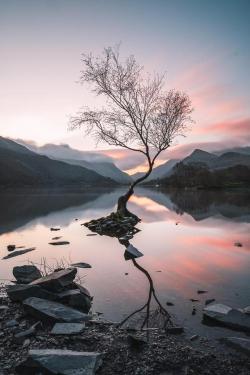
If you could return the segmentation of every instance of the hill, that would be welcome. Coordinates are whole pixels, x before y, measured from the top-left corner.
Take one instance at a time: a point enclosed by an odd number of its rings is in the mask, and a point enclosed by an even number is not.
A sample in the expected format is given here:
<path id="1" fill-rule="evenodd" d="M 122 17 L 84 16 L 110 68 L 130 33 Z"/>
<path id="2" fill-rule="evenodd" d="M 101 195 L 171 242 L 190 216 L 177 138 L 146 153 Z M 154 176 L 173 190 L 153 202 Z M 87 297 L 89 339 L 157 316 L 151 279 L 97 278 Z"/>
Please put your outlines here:
<path id="1" fill-rule="evenodd" d="M 69 186 L 73 185 L 84 186 L 94 185 L 96 184 L 105 186 L 115 184 L 115 182 L 108 178 L 99 175 L 95 172 L 80 166 L 70 165 L 60 161 L 53 160 L 45 156 L 39 155 L 19 144 L 11 140 L 1 137 L 0 138 L 0 186 L 18 187 L 21 186 Z"/>

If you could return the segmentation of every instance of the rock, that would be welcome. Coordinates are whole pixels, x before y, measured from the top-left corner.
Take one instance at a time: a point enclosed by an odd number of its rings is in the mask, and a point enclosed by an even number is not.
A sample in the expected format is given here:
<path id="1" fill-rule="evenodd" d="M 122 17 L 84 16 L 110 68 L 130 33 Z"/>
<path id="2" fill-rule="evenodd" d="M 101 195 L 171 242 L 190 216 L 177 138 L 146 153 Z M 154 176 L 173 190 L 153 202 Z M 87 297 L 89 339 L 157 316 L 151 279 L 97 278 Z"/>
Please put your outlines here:
<path id="1" fill-rule="evenodd" d="M 13 319 L 8 321 L 7 321 L 5 325 L 6 328 L 9 328 L 14 327 L 20 324 L 16 321 L 18 320 Z"/>
<path id="2" fill-rule="evenodd" d="M 174 303 L 173 303 L 169 301 L 167 301 L 166 304 L 168 306 L 174 306 Z"/>
<path id="3" fill-rule="evenodd" d="M 91 302 L 93 299 L 93 298 L 90 294 L 90 293 L 86 288 L 79 284 L 74 282 L 73 285 L 74 287 L 75 285 L 75 288 L 80 290 L 82 294 L 83 294 L 90 299 Z"/>
<path id="4" fill-rule="evenodd" d="M 31 343 L 30 339 L 25 339 L 22 346 L 23 348 L 27 348 L 30 344 Z"/>
<path id="5" fill-rule="evenodd" d="M 144 348 L 147 344 L 147 341 L 139 337 L 132 335 L 128 335 L 127 337 L 128 343 L 133 349 L 140 350 Z"/>
<path id="6" fill-rule="evenodd" d="M 39 322 L 37 322 L 28 329 L 24 331 L 18 332 L 20 333 L 15 334 L 13 339 L 15 343 L 21 344 L 29 337 L 33 336 L 34 335 L 36 331 L 36 327 L 41 323 Z"/>
<path id="7" fill-rule="evenodd" d="M 246 314 L 250 314 L 250 306 L 248 306 L 244 308 L 243 307 L 242 312 Z"/>
<path id="8" fill-rule="evenodd" d="M 63 245 L 67 245 L 71 243 L 67 241 L 57 241 L 55 242 L 51 242 L 48 244 L 52 245 L 57 246 Z"/>
<path id="9" fill-rule="evenodd" d="M 195 306 L 192 310 L 192 315 L 196 315 L 196 309 Z"/>
<path id="10" fill-rule="evenodd" d="M 72 308 L 63 305 L 63 304 L 39 298 L 34 297 L 30 297 L 23 302 L 24 307 L 26 311 L 35 317 L 42 320 L 54 322 L 69 322 L 67 323 L 76 322 L 84 322 L 90 319 L 90 316 Z"/>
<path id="11" fill-rule="evenodd" d="M 28 252 L 34 251 L 36 248 L 34 247 L 32 248 L 31 248 L 20 250 L 15 251 L 2 258 L 3 259 L 7 259 L 18 256 L 24 254 Z"/>
<path id="12" fill-rule="evenodd" d="M 250 339 L 235 337 L 226 337 L 228 338 L 223 338 L 219 341 L 221 341 L 227 345 L 235 349 L 245 353 L 245 354 L 250 355 Z"/>
<path id="13" fill-rule="evenodd" d="M 50 231 L 59 231 L 61 229 L 59 228 L 52 228 L 54 227 L 50 228 Z"/>
<path id="14" fill-rule="evenodd" d="M 203 309 L 203 313 L 204 319 L 209 319 L 220 325 L 230 328 L 246 332 L 250 332 L 250 316 L 238 310 L 232 308 L 228 306 L 220 304 L 213 304 L 215 305 L 210 305 Z"/>
<path id="15" fill-rule="evenodd" d="M 62 238 L 61 236 L 57 237 L 53 237 L 52 240 L 55 241 L 53 240 L 58 240 Z"/>
<path id="16" fill-rule="evenodd" d="M 69 350 L 53 349 L 42 349 L 38 350 L 30 350 L 28 354 L 28 358 L 15 368 L 17 374 L 21 374 L 25 375 L 30 374 L 49 374 L 72 375 L 94 375 L 102 363 L 102 354 L 93 352 L 78 352 Z"/>
<path id="17" fill-rule="evenodd" d="M 58 295 L 59 301 L 66 304 L 70 306 L 78 309 L 84 312 L 84 313 L 88 313 L 91 307 L 91 300 L 87 294 L 81 292 L 80 289 L 74 289 L 72 290 L 67 290 L 59 294 Z"/>
<path id="18" fill-rule="evenodd" d="M 209 292 L 205 290 L 199 290 L 198 289 L 197 294 L 203 294 Z"/>
<path id="19" fill-rule="evenodd" d="M 72 335 L 82 333 L 85 328 L 85 323 L 56 323 L 53 328 L 51 332 L 51 334 L 56 335 Z"/>
<path id="20" fill-rule="evenodd" d="M 199 337 L 200 336 L 196 334 L 190 337 L 190 341 L 194 341 L 198 339 Z"/>
<path id="21" fill-rule="evenodd" d="M 9 308 L 8 306 L 4 305 L 0 305 L 0 311 L 3 312 L 7 311 Z"/>
<path id="22" fill-rule="evenodd" d="M 191 297 L 190 301 L 193 302 L 199 302 L 199 300 L 197 299 L 192 299 Z"/>
<path id="23" fill-rule="evenodd" d="M 90 233 L 92 234 L 88 234 L 85 236 L 97 236 L 97 234 L 95 233 Z M 83 225 L 82 223 L 81 225 Z"/>
<path id="24" fill-rule="evenodd" d="M 50 291 L 60 292 L 61 291 L 67 286 L 71 284 L 73 281 L 77 272 L 77 268 L 68 268 L 55 272 L 54 272 L 48 275 L 38 279 L 31 283 L 30 285 L 38 285 Z"/>
<path id="25" fill-rule="evenodd" d="M 37 267 L 33 265 L 25 265 L 21 266 L 15 266 L 13 269 L 13 274 L 19 284 L 28 284 L 33 281 L 37 279 L 42 277 L 41 273 Z"/>
<path id="26" fill-rule="evenodd" d="M 210 303 L 215 302 L 215 299 L 208 299 L 205 301 L 205 305 L 212 304 Z"/>
<path id="27" fill-rule="evenodd" d="M 52 300 L 52 301 L 57 299 L 56 295 L 42 288 L 38 285 L 27 284 L 21 285 L 23 284 L 19 284 L 17 285 L 9 286 L 7 290 L 7 293 L 10 299 L 15 302 L 21 302 L 30 297 L 36 297 L 45 299 Z"/>
<path id="28" fill-rule="evenodd" d="M 174 326 L 176 327 L 170 327 L 166 329 L 166 332 L 172 334 L 180 334 L 184 332 L 184 328 L 179 326 Z"/>
<path id="29" fill-rule="evenodd" d="M 9 250 L 10 252 L 15 250 L 16 249 L 16 245 L 8 245 L 7 248 L 8 252 Z"/>
<path id="30" fill-rule="evenodd" d="M 79 268 L 92 268 L 92 267 L 91 265 L 87 263 L 79 262 L 80 263 L 75 263 L 71 264 L 71 266 Z"/>
<path id="31" fill-rule="evenodd" d="M 243 246 L 242 243 L 238 242 L 235 242 L 234 245 L 236 247 L 242 247 Z"/>
<path id="32" fill-rule="evenodd" d="M 125 252 L 124 255 L 125 260 L 129 260 L 135 258 L 142 257 L 143 255 L 142 253 L 131 244 L 130 243 L 128 247 L 127 247 Z"/>

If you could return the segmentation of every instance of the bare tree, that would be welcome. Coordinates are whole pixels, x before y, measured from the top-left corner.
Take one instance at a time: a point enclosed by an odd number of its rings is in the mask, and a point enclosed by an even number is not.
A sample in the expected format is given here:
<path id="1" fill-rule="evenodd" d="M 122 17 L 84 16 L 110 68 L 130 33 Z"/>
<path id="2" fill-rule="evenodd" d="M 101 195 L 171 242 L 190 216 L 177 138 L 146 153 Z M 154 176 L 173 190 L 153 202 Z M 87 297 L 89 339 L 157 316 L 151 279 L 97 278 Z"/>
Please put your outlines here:
<path id="1" fill-rule="evenodd" d="M 112 146 L 117 146 L 143 154 L 148 164 L 148 170 L 144 175 L 132 183 L 127 193 L 119 198 L 117 211 L 123 215 L 129 215 L 126 205 L 129 199 L 134 192 L 134 187 L 143 181 L 149 176 L 153 169 L 155 161 L 160 154 L 170 146 L 174 138 L 180 135 L 184 135 L 187 125 L 191 123 L 191 101 L 185 93 L 173 90 L 164 91 L 165 77 L 156 75 L 152 77 L 143 73 L 143 67 L 137 64 L 134 56 L 128 57 L 124 62 L 120 59 L 119 48 L 104 48 L 103 55 L 96 57 L 89 55 L 84 55 L 82 61 L 85 69 L 81 72 L 80 83 L 91 83 L 94 92 L 98 95 L 106 97 L 106 107 L 101 109 L 94 109 L 84 108 L 75 116 L 71 118 L 70 124 L 71 130 L 83 126 L 87 134 L 93 134 L 98 141 L 103 141 Z"/>

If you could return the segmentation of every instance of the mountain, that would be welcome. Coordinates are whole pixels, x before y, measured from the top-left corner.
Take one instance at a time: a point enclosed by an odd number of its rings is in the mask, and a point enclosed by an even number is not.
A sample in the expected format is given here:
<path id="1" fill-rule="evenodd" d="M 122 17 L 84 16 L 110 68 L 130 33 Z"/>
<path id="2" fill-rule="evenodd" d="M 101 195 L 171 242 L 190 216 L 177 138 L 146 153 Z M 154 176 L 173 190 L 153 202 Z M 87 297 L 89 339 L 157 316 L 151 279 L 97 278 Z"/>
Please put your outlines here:
<path id="1" fill-rule="evenodd" d="M 31 143 L 26 142 L 21 140 L 16 141 L 25 145 L 30 149 L 38 154 L 45 155 L 53 159 L 59 160 L 67 163 L 73 165 L 78 165 L 93 171 L 105 177 L 108 177 L 119 183 L 124 184 L 128 184 L 132 181 L 129 175 L 122 171 L 113 163 L 112 159 L 102 154 L 91 152 L 82 151 L 72 148 L 66 144 L 59 145 L 49 144 L 39 147 Z"/>
<path id="2" fill-rule="evenodd" d="M 247 146 L 243 147 L 235 147 L 221 150 L 213 152 L 214 154 L 218 155 L 218 156 L 223 154 L 226 153 L 230 152 L 234 152 L 242 154 L 250 155 L 250 146 Z"/>
<path id="3" fill-rule="evenodd" d="M 149 177 L 145 180 L 143 181 L 150 181 L 160 179 L 168 176 L 171 172 L 173 168 L 179 161 L 178 159 L 170 159 L 165 163 L 153 169 L 153 170 Z M 145 174 L 141 172 L 135 173 L 137 174 L 132 175 L 133 180 L 135 180 L 140 177 L 144 175 Z"/>
<path id="4" fill-rule="evenodd" d="M 186 165 L 191 164 L 195 166 L 195 164 L 199 165 L 204 164 L 211 170 L 228 168 L 233 167 L 239 165 L 246 166 L 250 166 L 250 155 L 236 152 L 229 152 L 223 153 L 219 156 L 202 150 L 196 149 L 187 157 L 182 160 L 182 163 Z"/>
<path id="5" fill-rule="evenodd" d="M 115 182 L 108 178 L 99 175 L 95 172 L 80 166 L 70 165 L 60 161 L 53 160 L 45 156 L 37 154 L 23 146 L 11 140 L 1 137 L 0 138 L 0 186 L 8 186 L 12 187 L 23 186 L 68 186 L 73 185 L 82 186 L 97 185 L 105 186 L 115 184 Z"/>

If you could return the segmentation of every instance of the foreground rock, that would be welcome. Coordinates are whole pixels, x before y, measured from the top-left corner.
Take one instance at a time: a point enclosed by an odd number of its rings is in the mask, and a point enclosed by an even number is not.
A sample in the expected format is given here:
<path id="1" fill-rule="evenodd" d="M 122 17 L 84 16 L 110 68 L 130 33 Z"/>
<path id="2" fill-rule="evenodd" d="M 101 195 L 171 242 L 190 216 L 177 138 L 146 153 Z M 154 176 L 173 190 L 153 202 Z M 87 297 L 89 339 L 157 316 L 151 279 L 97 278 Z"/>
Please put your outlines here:
<path id="1" fill-rule="evenodd" d="M 7 259 L 21 255 L 35 250 L 36 248 L 34 247 L 32 248 L 31 248 L 20 250 L 14 251 L 1 259 L 4 259 L 2 260 Z"/>
<path id="2" fill-rule="evenodd" d="M 227 345 L 246 354 L 248 354 L 250 357 L 250 339 L 241 338 L 235 337 L 230 337 L 226 338 L 223 338 L 221 341 Z"/>
<path id="3" fill-rule="evenodd" d="M 250 316 L 238 310 L 232 308 L 226 305 L 220 304 L 213 304 L 215 305 L 210 305 L 204 308 L 203 312 L 205 320 L 209 319 L 220 325 L 230 328 L 246 332 L 250 332 Z"/>
<path id="4" fill-rule="evenodd" d="M 98 353 L 92 352 L 78 352 L 69 350 L 51 349 L 47 349 L 43 350 L 31 350 L 29 351 L 27 360 L 15 368 L 17 373 L 26 375 L 29 374 L 45 374 L 78 375 L 94 375 L 102 363 L 102 355 Z"/>
<path id="5" fill-rule="evenodd" d="M 38 285 L 45 289 L 50 290 L 48 291 L 58 292 L 62 291 L 65 287 L 71 284 L 76 276 L 77 270 L 76 268 L 67 268 L 69 269 L 65 269 L 55 272 L 54 272 L 48 275 L 38 279 L 31 283 L 31 285 Z"/>
<path id="6" fill-rule="evenodd" d="M 76 322 L 84 322 L 90 319 L 90 316 L 86 314 L 72 308 L 68 307 L 56 302 L 50 301 L 44 299 L 33 297 L 24 300 L 23 305 L 25 309 L 28 313 L 36 318 L 46 321 L 51 322 L 69 322 L 67 323 Z"/>
<path id="7" fill-rule="evenodd" d="M 18 285 L 9 286 L 7 290 L 7 294 L 10 299 L 15 302 L 22 302 L 26 299 L 30 297 L 34 297 L 41 298 L 53 301 L 57 299 L 57 295 L 48 291 L 47 290 L 42 288 L 38 285 L 26 284 L 16 284 Z"/>
<path id="8" fill-rule="evenodd" d="M 84 331 L 85 327 L 85 323 L 56 323 L 53 328 L 51 332 L 51 334 L 56 335 L 73 335 L 78 334 Z"/>
<path id="9" fill-rule="evenodd" d="M 80 310 L 85 313 L 88 313 L 91 307 L 91 301 L 90 297 L 86 294 L 82 293 L 80 289 L 73 289 L 71 290 L 67 290 L 59 294 L 58 295 L 59 301 L 72 307 Z"/>
<path id="10" fill-rule="evenodd" d="M 41 273 L 37 267 L 33 265 L 25 265 L 21 266 L 15 266 L 13 269 L 13 274 L 18 284 L 28 284 L 35 280 L 40 278 L 42 277 Z"/>

